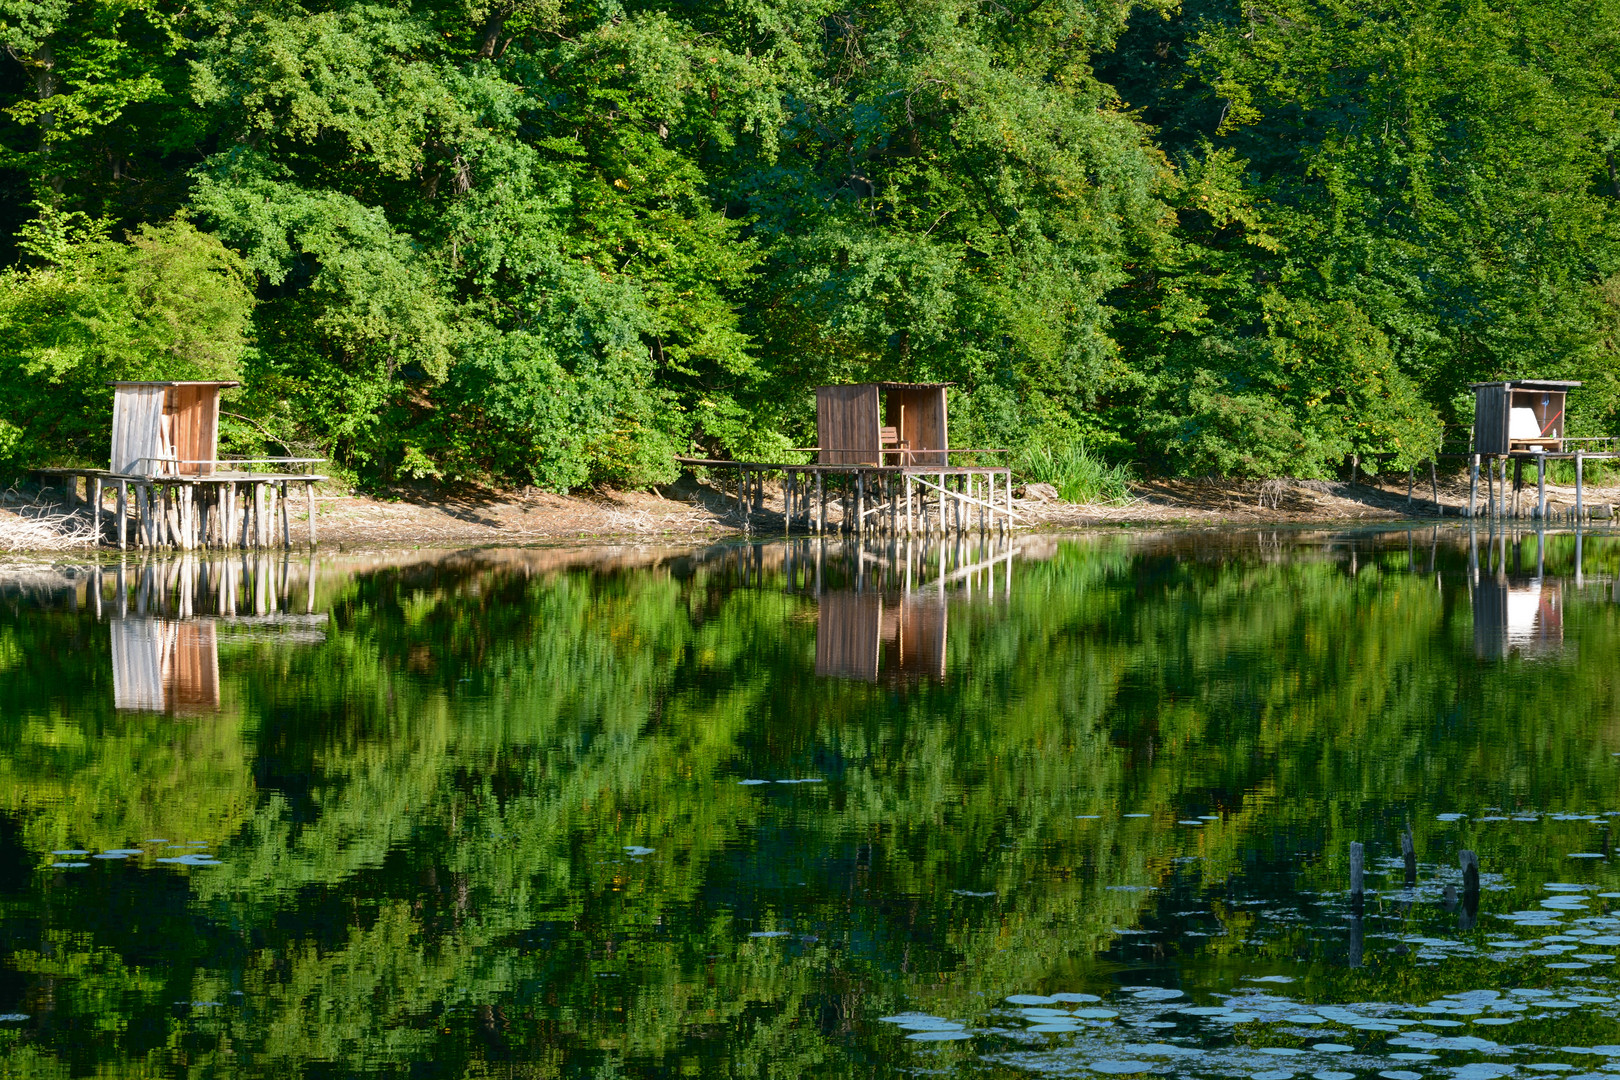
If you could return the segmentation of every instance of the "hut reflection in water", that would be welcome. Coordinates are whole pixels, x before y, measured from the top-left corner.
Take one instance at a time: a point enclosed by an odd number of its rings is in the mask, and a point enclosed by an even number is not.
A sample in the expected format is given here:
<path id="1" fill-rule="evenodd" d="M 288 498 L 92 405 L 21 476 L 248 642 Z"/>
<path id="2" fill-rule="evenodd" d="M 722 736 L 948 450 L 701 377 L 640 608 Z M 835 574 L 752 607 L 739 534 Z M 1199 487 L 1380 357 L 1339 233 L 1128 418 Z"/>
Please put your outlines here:
<path id="1" fill-rule="evenodd" d="M 312 559 L 296 578 L 291 560 L 251 557 L 210 559 L 189 555 L 176 558 L 97 570 L 91 589 L 97 615 L 108 611 L 115 708 L 192 715 L 216 711 L 221 707 L 219 655 L 220 642 L 270 636 L 279 643 L 315 644 L 325 640 L 328 615 L 314 611 L 315 570 Z M 110 603 L 104 595 L 107 579 L 112 582 Z"/>
<path id="2" fill-rule="evenodd" d="M 1471 592 L 1475 654 L 1483 659 L 1501 660 L 1516 652 L 1522 656 L 1547 656 L 1564 650 L 1562 581 L 1545 577 L 1546 532 L 1538 530 L 1534 535 L 1509 538 L 1505 531 L 1488 536 L 1486 573 L 1481 574 L 1476 545 L 1474 550 Z M 1526 573 L 1527 556 L 1526 545 L 1534 545 L 1534 573 Z M 1577 544 L 1577 583 L 1581 574 Z"/>
<path id="3" fill-rule="evenodd" d="M 1009 544 L 991 540 L 980 544 L 895 544 L 873 547 L 861 544 L 829 545 L 821 540 L 805 555 L 814 560 L 813 588 L 817 606 L 815 673 L 819 676 L 874 682 L 944 681 L 947 672 L 948 608 L 953 603 L 967 602 L 977 592 L 981 599 L 1005 601 L 1010 593 L 1012 560 L 1018 551 Z"/>

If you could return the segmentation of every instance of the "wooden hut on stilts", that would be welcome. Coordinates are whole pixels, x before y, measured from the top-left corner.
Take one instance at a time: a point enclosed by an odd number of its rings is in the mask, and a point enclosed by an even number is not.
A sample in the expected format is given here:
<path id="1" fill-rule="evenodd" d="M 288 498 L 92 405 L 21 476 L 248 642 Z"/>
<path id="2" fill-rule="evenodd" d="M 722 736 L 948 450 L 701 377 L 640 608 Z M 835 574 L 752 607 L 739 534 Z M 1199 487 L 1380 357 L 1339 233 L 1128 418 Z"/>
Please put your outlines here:
<path id="1" fill-rule="evenodd" d="M 36 469 L 43 480 L 63 483 L 69 507 L 88 502 L 99 532 L 106 528 L 104 501 L 109 490 L 114 494 L 111 535 L 118 547 L 194 549 L 212 547 L 258 548 L 293 545 L 290 498 L 300 486 L 307 511 L 307 542 L 313 546 L 317 542 L 314 486 L 326 478 L 308 470 L 324 460 L 293 457 L 220 460 L 217 455 L 221 392 L 239 384 L 225 381 L 145 381 L 114 383 L 114 409 L 108 469 Z M 287 471 L 298 465 L 306 471 Z"/>
<path id="2" fill-rule="evenodd" d="M 954 463 L 964 455 L 1006 455 L 1006 449 L 954 448 L 948 445 L 947 383 L 876 382 L 818 387 L 816 393 L 818 446 L 795 449 L 818 455 L 812 464 L 754 462 L 682 457 L 676 460 L 684 465 L 738 470 L 738 507 L 747 531 L 763 513 L 767 478 L 780 478 L 785 529 L 799 526 L 817 535 L 829 532 L 829 509 L 836 511 L 833 526 L 845 534 L 915 536 L 1009 529 L 1015 523 L 1009 466 Z"/>

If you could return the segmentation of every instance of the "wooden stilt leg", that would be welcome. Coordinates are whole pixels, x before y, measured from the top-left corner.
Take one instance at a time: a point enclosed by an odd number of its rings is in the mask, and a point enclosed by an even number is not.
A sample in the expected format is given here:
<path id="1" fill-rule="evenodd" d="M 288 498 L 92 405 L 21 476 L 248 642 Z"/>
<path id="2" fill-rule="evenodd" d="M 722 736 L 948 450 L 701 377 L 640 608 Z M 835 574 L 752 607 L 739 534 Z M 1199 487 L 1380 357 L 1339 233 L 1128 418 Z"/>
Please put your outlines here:
<path id="1" fill-rule="evenodd" d="M 261 549 L 265 546 L 266 539 L 265 535 L 266 499 L 265 485 L 254 481 L 252 485 L 253 491 L 253 508 L 254 516 L 253 547 Z"/>
<path id="2" fill-rule="evenodd" d="M 308 515 L 308 543 L 312 550 L 317 546 L 315 495 L 313 482 L 306 482 L 305 486 Z M 313 568 L 311 574 L 311 590 L 313 590 Z"/>
<path id="3" fill-rule="evenodd" d="M 1537 482 L 1538 488 L 1537 507 L 1534 516 L 1539 520 L 1545 521 L 1547 512 L 1545 483 L 1546 475 L 1546 459 L 1544 454 L 1537 454 Z"/>
<path id="4" fill-rule="evenodd" d="M 817 505 L 817 518 L 815 530 L 818 536 L 824 536 L 826 527 L 826 498 L 824 482 L 824 474 L 818 470 L 815 477 L 815 497 Z"/>
<path id="5" fill-rule="evenodd" d="M 120 551 L 125 550 L 127 533 L 128 491 L 128 480 L 117 480 L 116 488 L 117 545 Z"/>
<path id="6" fill-rule="evenodd" d="M 1576 450 L 1574 457 L 1576 474 L 1576 495 L 1575 518 L 1577 525 L 1583 523 L 1584 510 L 1583 489 L 1583 451 Z"/>
<path id="7" fill-rule="evenodd" d="M 278 503 L 280 510 L 280 517 L 283 548 L 290 550 L 291 546 L 290 529 L 290 520 L 287 495 L 287 482 L 282 480 L 279 484 Z"/>
<path id="8" fill-rule="evenodd" d="M 1480 458 L 1479 454 L 1472 454 L 1470 460 L 1470 488 L 1468 514 L 1470 520 L 1475 519 L 1478 491 Z"/>

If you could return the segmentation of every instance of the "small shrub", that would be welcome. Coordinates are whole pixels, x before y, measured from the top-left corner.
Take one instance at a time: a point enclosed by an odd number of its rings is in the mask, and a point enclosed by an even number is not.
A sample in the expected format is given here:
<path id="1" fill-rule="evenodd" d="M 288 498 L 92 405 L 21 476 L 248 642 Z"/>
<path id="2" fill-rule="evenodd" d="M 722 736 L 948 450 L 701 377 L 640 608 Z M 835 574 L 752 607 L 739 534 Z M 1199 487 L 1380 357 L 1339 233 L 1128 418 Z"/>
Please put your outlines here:
<path id="1" fill-rule="evenodd" d="M 1084 444 L 1078 442 L 1055 448 L 1047 446 L 1027 447 L 1018 454 L 1013 463 L 1013 471 L 1021 482 L 1047 483 L 1053 486 L 1063 500 L 1075 503 L 1101 503 L 1121 506 L 1132 499 L 1129 484 L 1133 478 L 1129 465 L 1110 463 L 1088 451 Z"/>

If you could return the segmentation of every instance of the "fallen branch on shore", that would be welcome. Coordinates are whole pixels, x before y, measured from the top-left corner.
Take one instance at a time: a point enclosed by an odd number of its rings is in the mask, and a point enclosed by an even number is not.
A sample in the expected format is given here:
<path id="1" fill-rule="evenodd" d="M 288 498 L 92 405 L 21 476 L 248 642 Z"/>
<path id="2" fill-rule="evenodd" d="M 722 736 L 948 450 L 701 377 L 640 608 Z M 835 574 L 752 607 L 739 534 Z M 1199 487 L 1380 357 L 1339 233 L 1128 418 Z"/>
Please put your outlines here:
<path id="1" fill-rule="evenodd" d="M 93 546 L 98 542 L 97 529 L 88 516 L 39 506 L 24 505 L 13 508 L 0 508 L 0 551 L 12 552 L 29 551 L 65 551 Z"/>

